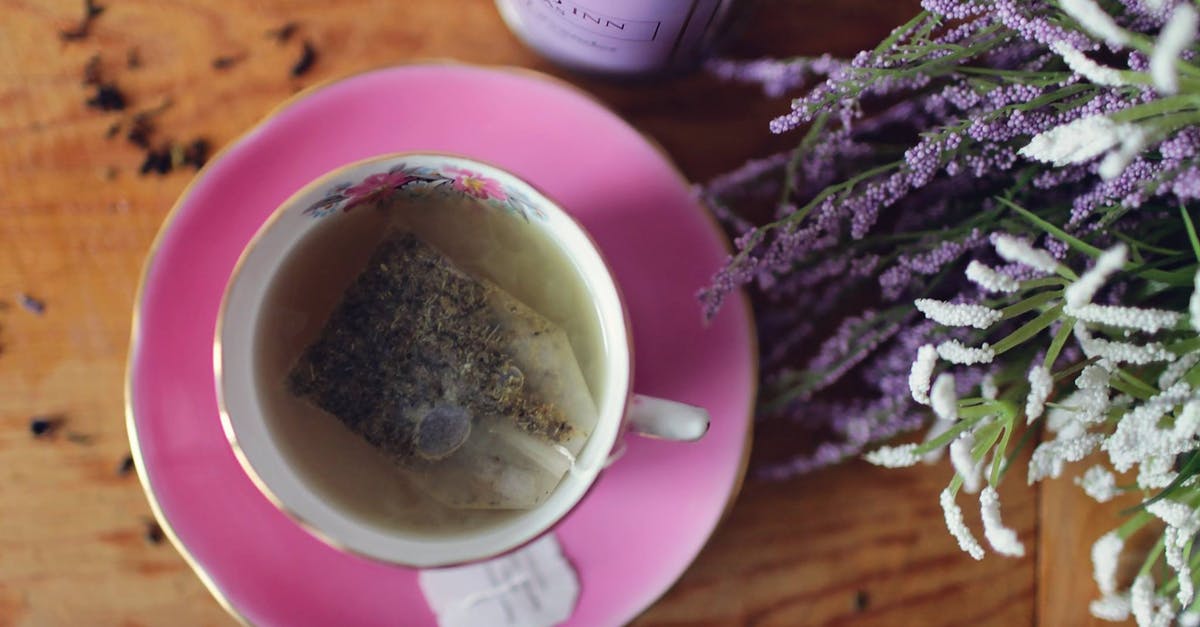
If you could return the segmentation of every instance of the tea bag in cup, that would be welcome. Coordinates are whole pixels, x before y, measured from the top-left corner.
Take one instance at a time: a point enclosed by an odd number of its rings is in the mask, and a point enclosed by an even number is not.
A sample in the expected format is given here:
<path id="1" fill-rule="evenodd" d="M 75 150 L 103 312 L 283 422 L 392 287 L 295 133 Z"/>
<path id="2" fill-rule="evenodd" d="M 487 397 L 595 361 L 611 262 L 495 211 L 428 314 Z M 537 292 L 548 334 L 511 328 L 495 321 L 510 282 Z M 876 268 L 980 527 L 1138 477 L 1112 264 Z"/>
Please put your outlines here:
<path id="1" fill-rule="evenodd" d="M 550 494 L 573 465 L 596 422 L 596 408 L 564 331 L 489 281 L 466 274 L 441 253 L 410 233 L 394 233 L 385 238 L 337 305 L 316 340 L 304 350 L 287 377 L 291 392 L 331 414 L 393 460 L 423 490 L 443 504 L 469 509 L 525 509 L 535 507 Z"/>

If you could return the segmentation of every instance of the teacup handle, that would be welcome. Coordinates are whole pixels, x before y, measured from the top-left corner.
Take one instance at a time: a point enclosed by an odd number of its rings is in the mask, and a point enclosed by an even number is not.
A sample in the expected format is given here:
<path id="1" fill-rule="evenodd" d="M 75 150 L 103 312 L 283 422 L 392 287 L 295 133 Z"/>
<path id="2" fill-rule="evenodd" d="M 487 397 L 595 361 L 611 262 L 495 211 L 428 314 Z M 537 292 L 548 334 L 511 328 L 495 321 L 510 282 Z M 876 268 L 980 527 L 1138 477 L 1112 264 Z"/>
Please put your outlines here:
<path id="1" fill-rule="evenodd" d="M 641 436 L 668 440 L 688 442 L 698 440 L 708 431 L 711 417 L 706 409 L 678 402 L 635 394 L 629 410 L 628 420 L 629 430 Z"/>

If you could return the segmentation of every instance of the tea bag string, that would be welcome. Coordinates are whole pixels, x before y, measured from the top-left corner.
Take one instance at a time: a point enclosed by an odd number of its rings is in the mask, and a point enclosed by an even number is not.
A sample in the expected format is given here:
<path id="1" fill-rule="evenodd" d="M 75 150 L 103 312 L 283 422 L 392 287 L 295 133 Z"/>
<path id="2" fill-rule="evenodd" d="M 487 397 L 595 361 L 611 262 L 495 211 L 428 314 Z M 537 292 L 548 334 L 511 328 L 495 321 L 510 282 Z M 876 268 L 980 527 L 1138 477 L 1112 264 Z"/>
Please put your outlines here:
<path id="1" fill-rule="evenodd" d="M 577 458 L 570 450 L 561 444 L 556 443 L 552 447 L 569 461 L 569 466 L 567 472 L 573 475 L 577 475 L 584 472 L 577 467 Z"/>
<path id="2" fill-rule="evenodd" d="M 623 437 L 619 442 L 618 448 L 609 455 L 603 462 L 603 467 L 606 468 L 622 458 L 626 452 L 628 447 L 627 442 Z"/>
<path id="3" fill-rule="evenodd" d="M 555 444 L 554 447 L 558 452 L 568 459 L 570 464 L 568 470 L 571 475 L 576 476 L 590 474 L 593 468 L 584 468 L 578 465 L 576 456 L 568 449 L 560 444 Z M 601 467 L 606 468 L 624 455 L 627 449 L 627 442 L 622 438 L 619 442 L 618 448 L 602 461 Z"/>

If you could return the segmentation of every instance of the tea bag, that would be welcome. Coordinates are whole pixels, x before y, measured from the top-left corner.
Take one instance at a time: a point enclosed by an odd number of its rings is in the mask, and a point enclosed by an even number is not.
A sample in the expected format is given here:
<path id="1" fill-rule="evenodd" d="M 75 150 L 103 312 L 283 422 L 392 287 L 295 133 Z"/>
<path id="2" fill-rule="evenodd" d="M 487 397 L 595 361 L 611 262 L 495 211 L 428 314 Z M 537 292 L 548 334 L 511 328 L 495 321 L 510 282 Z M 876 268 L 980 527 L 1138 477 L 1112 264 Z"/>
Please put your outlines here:
<path id="1" fill-rule="evenodd" d="M 573 464 L 596 423 L 596 408 L 564 331 L 492 283 L 463 273 L 445 256 L 410 233 L 389 235 L 374 251 L 365 269 L 347 290 L 314 343 L 305 349 L 287 377 L 291 392 L 325 410 L 391 458 L 428 494 L 445 504 L 460 508 L 525 509 L 536 506 L 550 494 Z"/>

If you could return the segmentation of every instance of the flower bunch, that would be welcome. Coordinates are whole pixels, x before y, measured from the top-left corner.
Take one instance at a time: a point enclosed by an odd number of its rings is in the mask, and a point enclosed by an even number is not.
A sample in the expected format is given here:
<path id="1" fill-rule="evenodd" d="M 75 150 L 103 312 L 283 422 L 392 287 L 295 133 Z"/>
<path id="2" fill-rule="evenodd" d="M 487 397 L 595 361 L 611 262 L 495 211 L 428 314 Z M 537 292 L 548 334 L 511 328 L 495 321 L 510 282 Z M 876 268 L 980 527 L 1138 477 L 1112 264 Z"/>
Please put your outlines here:
<path id="1" fill-rule="evenodd" d="M 843 62 L 830 58 L 713 62 L 710 71 L 729 80 L 759 83 L 767 95 L 779 95 L 820 80 L 769 126 L 776 133 L 802 132 L 794 149 L 756 161 L 710 182 L 701 191 L 720 217 L 738 233 L 735 252 L 699 297 L 712 316 L 732 289 L 752 284 L 764 343 L 764 418 L 794 421 L 825 436 L 823 444 L 760 471 L 779 478 L 838 461 L 933 420 L 923 441 L 875 448 L 865 456 L 874 464 L 899 468 L 948 453 L 955 474 L 940 498 L 948 528 L 965 552 L 978 559 L 986 553 L 959 510 L 960 492 L 978 493 L 986 544 L 998 554 L 1020 556 L 1025 547 L 1003 522 L 996 487 L 1014 465 L 1019 447 L 1036 443 L 1026 476 L 1030 483 L 1060 476 L 1066 463 L 1096 460 L 1077 482 L 1097 501 L 1135 493 L 1141 502 L 1124 524 L 1098 540 L 1092 553 L 1100 596 L 1091 606 L 1093 615 L 1118 621 L 1133 615 L 1139 624 L 1200 624 L 1195 582 L 1200 556 L 1193 546 L 1200 522 L 1200 244 L 1192 219 L 1200 196 L 1200 64 L 1196 63 L 1197 8 L 1188 0 L 923 0 L 924 11 L 872 49 Z M 1133 581 L 1119 582 L 1116 559 L 1130 535 L 1164 530 Z"/>

